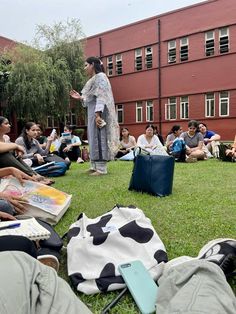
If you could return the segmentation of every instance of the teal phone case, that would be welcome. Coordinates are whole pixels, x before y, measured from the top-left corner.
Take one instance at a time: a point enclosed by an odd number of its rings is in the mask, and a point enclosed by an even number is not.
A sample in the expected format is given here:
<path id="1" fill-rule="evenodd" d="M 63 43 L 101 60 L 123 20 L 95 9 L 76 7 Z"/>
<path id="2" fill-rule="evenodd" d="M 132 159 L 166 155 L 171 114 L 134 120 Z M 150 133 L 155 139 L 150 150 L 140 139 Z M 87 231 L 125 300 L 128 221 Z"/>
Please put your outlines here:
<path id="1" fill-rule="evenodd" d="M 138 261 L 133 261 L 128 263 L 122 264 L 117 267 L 124 280 L 128 288 L 138 307 L 142 314 L 149 314 L 155 312 L 155 304 L 157 299 L 157 295 L 158 287 L 141 261 L 137 260 Z"/>

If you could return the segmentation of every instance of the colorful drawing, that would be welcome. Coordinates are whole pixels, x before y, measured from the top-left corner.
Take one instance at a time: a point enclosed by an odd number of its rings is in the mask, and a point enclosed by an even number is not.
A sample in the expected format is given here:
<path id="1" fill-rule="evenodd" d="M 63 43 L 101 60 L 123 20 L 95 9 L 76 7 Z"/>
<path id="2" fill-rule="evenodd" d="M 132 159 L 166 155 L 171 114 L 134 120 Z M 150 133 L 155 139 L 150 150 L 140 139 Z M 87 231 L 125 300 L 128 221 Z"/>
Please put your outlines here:
<path id="1" fill-rule="evenodd" d="M 49 186 L 44 185 L 37 182 L 26 180 L 24 186 L 22 186 L 17 179 L 13 178 L 7 178 L 2 180 L 1 181 L 0 188 L 0 192 L 1 192 L 7 195 L 13 196 L 17 196 L 22 197 L 22 202 L 26 202 L 28 204 L 46 211 L 56 215 L 66 206 L 68 207 L 68 203 L 71 199 L 71 195 L 68 194 L 56 189 Z"/>

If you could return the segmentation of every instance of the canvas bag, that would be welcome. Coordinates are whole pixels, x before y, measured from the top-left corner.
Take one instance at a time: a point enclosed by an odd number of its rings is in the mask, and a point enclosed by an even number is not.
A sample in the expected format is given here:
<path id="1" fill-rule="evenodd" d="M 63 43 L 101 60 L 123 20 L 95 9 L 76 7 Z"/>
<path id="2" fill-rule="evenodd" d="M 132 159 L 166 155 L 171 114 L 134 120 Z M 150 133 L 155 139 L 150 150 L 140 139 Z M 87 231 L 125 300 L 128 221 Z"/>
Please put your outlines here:
<path id="1" fill-rule="evenodd" d="M 154 229 L 150 220 L 144 214 L 142 210 L 132 206 L 127 207 L 116 205 L 112 210 L 96 218 L 90 219 L 83 212 L 77 221 L 71 225 L 67 235 L 68 240 L 67 251 L 67 257 L 68 273 L 73 285 L 77 290 L 87 294 L 91 294 L 110 291 L 123 288 L 125 286 L 123 280 L 118 271 L 118 265 L 127 262 L 138 259 L 142 261 L 145 266 L 149 271 L 152 277 L 156 279 L 161 275 L 164 264 L 163 262 L 167 262 L 167 254 L 163 243 Z"/>
<path id="2" fill-rule="evenodd" d="M 174 164 L 175 160 L 172 156 L 152 155 L 148 153 L 146 155 L 141 152 L 134 158 L 134 164 L 133 171 L 131 177 L 129 186 L 129 190 L 135 190 L 141 192 L 145 192 L 157 196 L 164 196 L 168 195 L 172 193 L 173 180 L 174 172 Z"/>

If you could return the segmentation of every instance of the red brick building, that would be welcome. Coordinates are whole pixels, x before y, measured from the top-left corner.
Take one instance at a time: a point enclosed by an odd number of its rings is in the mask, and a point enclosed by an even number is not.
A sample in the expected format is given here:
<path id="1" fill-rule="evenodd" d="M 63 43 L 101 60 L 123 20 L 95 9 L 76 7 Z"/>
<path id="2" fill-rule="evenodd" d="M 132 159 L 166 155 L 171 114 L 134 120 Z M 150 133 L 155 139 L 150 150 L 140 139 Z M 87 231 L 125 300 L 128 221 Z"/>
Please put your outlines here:
<path id="1" fill-rule="evenodd" d="M 132 134 L 136 136 L 144 132 L 146 124 L 151 122 L 158 127 L 165 137 L 174 124 L 181 124 L 186 130 L 189 119 L 195 119 L 207 123 L 209 129 L 213 130 L 222 135 L 222 139 L 227 140 L 233 139 L 236 132 L 236 0 L 211 0 L 163 14 L 121 27 L 87 38 L 85 51 L 87 56 L 95 55 L 101 57 L 112 85 L 118 114 L 118 118 L 121 126 L 127 126 Z"/>

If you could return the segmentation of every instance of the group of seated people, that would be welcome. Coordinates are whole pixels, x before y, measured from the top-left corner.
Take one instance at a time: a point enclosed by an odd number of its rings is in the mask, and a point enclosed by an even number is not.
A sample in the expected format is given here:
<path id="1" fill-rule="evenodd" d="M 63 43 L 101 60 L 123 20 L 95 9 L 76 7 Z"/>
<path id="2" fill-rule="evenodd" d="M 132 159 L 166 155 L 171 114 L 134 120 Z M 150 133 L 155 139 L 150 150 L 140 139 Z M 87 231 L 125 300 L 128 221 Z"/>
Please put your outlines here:
<path id="1" fill-rule="evenodd" d="M 120 146 L 116 158 L 120 158 L 129 153 L 137 147 L 147 151 L 152 154 L 161 155 L 174 155 L 176 144 L 183 143 L 181 144 L 184 156 L 180 161 L 193 162 L 200 160 L 205 160 L 212 157 L 219 158 L 219 148 L 221 136 L 215 132 L 208 129 L 206 124 L 202 122 L 198 123 L 195 119 L 188 122 L 188 128 L 185 132 L 180 125 L 174 125 L 167 136 L 165 143 L 161 135 L 157 133 L 157 128 L 151 124 L 146 126 L 145 133 L 139 136 L 136 143 L 134 136 L 130 135 L 128 128 L 122 128 L 121 131 Z M 236 158 L 236 138 L 232 148 L 226 151 L 226 155 Z"/>
<path id="2" fill-rule="evenodd" d="M 5 288 L 0 290 L 0 313 L 52 313 L 70 314 L 79 313 L 88 314 L 92 313 L 88 308 L 73 292 L 67 283 L 56 274 L 59 265 L 57 252 L 44 248 L 40 248 L 37 243 L 21 236 L 1 236 L 0 241 L 0 253 L 1 281 Z M 159 290 L 156 303 L 157 313 L 170 313 L 171 309 L 184 312 L 190 309 L 197 312 L 214 313 L 218 312 L 223 313 L 234 313 L 236 309 L 235 298 L 231 289 L 226 280 L 226 276 L 235 269 L 236 241 L 232 239 L 218 239 L 207 244 L 200 252 L 198 258 L 191 258 L 181 257 L 166 263 L 163 273 L 159 280 Z M 44 161 L 44 157 L 50 150 L 50 146 L 56 137 L 50 136 L 40 144 L 36 139 L 38 135 L 38 129 L 36 123 L 28 123 L 20 137 L 12 144 L 7 134 L 10 130 L 10 125 L 7 119 L 0 118 L 0 168 L 0 178 L 9 175 L 14 176 L 23 184 L 24 180 L 40 181 L 47 184 L 44 179 L 19 157 L 24 156 L 32 161 L 32 165 L 37 165 Z M 167 150 L 165 149 L 158 136 L 154 134 L 155 130 L 152 125 L 148 125 L 144 134 L 139 137 L 136 144 L 135 138 L 129 134 L 128 129 L 122 129 L 121 148 L 119 153 L 124 154 L 129 152 L 138 145 L 142 149 L 164 155 L 170 150 L 174 140 L 180 137 L 182 132 L 181 127 L 172 129 L 173 136 L 168 138 Z M 25 210 L 18 197 L 8 197 L 0 193 L 0 220 L 15 220 L 15 214 L 24 214 Z M 69 143 L 69 148 L 62 143 L 61 148 L 65 158 L 72 160 L 77 158 L 76 152 L 80 142 L 76 139 Z M 185 132 L 190 137 L 195 137 L 192 126 L 189 126 L 189 131 Z M 197 139 L 203 141 L 203 135 L 198 134 Z M 190 149 L 189 154 L 198 152 L 198 149 L 194 150 Z M 206 297 L 207 301 L 202 298 L 203 292 Z M 13 149 L 18 155 L 12 154 Z M 221 302 L 222 297 L 226 302 Z M 198 281 L 194 280 L 197 275 Z M 76 148 L 74 152 L 72 147 Z"/>
<path id="3" fill-rule="evenodd" d="M 24 127 L 20 135 L 16 140 L 14 144 L 7 134 L 11 131 L 11 126 L 7 118 L 0 116 L 0 167 L 12 166 L 17 168 L 31 176 L 35 176 L 39 179 L 37 171 L 34 171 L 34 168 L 50 162 L 60 163 L 61 167 L 65 167 L 65 171 L 69 168 L 71 161 L 76 161 L 80 163 L 84 162 L 81 156 L 81 152 L 80 148 L 81 142 L 80 138 L 73 133 L 74 131 L 73 127 L 69 126 L 65 126 L 61 137 L 59 139 L 55 129 L 50 136 L 46 137 L 42 135 L 42 130 L 40 126 L 34 122 L 27 122 Z"/>

